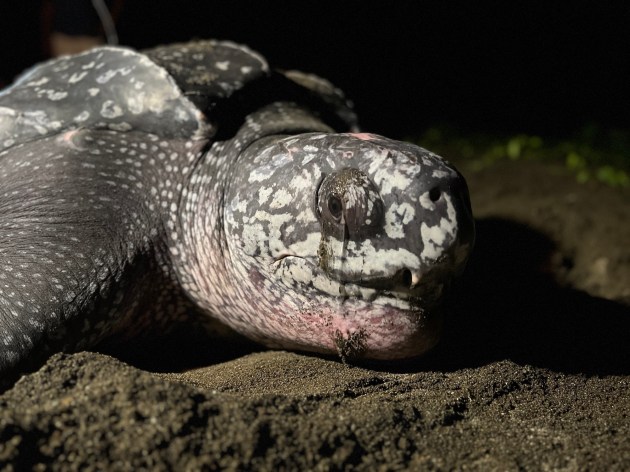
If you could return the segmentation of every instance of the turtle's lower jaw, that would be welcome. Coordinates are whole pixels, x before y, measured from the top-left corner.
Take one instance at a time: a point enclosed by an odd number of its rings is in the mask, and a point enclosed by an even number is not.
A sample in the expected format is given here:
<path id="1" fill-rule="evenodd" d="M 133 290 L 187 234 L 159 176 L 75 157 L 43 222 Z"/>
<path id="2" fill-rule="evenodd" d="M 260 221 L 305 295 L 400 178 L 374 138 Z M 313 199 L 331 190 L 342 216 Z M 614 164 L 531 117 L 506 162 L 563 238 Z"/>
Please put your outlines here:
<path id="1" fill-rule="evenodd" d="M 393 286 L 387 290 L 357 283 L 345 283 L 329 278 L 325 272 L 305 259 L 297 256 L 285 256 L 273 264 L 275 275 L 293 292 L 303 294 L 303 300 L 313 300 L 302 304 L 302 309 L 288 316 L 279 305 L 277 317 L 283 320 L 283 326 L 278 329 L 284 334 L 279 346 L 289 348 L 328 353 L 337 351 L 343 359 L 362 358 L 384 360 L 404 359 L 418 356 L 429 350 L 438 342 L 441 329 L 441 313 L 439 306 L 444 284 L 429 283 L 430 277 L 412 289 Z M 291 327 L 300 327 L 296 331 Z"/>

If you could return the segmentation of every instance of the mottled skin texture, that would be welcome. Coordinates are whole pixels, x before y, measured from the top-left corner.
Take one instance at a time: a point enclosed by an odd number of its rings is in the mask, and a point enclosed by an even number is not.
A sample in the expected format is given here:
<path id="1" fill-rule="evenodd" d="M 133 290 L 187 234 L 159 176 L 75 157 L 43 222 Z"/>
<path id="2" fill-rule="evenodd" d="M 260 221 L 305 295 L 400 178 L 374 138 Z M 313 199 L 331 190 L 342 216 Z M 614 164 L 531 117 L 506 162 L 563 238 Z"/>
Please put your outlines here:
<path id="1" fill-rule="evenodd" d="M 340 92 L 322 79 L 297 72 L 272 72 L 261 56 L 242 46 L 224 42 L 206 41 L 158 48 L 142 54 L 122 48 L 104 48 L 37 66 L 0 95 L 0 373 L 19 371 L 41 363 L 52 352 L 85 348 L 111 335 L 128 339 L 151 328 L 164 329 L 191 313 L 214 317 L 265 345 L 382 359 L 396 359 L 420 355 L 439 339 L 439 304 L 452 278 L 462 271 L 475 237 L 465 181 L 448 162 L 417 146 L 357 131 L 355 116 Z"/>

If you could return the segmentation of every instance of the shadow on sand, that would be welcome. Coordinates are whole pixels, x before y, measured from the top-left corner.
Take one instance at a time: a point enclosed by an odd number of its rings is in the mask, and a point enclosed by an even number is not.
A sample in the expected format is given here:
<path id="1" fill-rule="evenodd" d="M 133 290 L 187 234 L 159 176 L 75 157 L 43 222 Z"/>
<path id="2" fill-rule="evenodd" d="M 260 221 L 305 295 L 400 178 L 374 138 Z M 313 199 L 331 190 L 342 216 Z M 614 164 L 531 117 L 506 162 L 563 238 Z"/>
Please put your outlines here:
<path id="1" fill-rule="evenodd" d="M 558 249 L 549 238 L 525 225 L 504 219 L 490 218 L 477 221 L 477 243 L 469 265 L 454 295 L 448 303 L 443 339 L 436 349 L 419 362 L 425 368 L 451 370 L 466 367 L 473 367 L 504 359 L 566 373 L 581 373 L 587 375 L 630 374 L 630 306 L 590 295 L 582 291 L 559 285 L 555 280 L 552 260 Z"/>

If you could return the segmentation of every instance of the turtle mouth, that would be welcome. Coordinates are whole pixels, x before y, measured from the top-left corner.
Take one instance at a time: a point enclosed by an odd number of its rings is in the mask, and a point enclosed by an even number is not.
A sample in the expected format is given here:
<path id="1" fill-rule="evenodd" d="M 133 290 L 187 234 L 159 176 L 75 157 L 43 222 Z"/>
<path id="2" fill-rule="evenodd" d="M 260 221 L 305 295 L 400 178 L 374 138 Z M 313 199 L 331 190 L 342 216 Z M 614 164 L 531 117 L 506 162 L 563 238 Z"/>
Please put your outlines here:
<path id="1" fill-rule="evenodd" d="M 438 341 L 441 323 L 440 296 L 434 297 L 440 291 L 426 285 L 424 279 L 412 290 L 408 288 L 404 289 L 380 280 L 344 282 L 331 277 L 311 260 L 295 255 L 283 255 L 271 263 L 272 276 L 298 298 L 292 300 L 291 307 L 300 306 L 298 310 L 300 331 L 287 337 L 282 346 L 324 352 L 338 352 L 343 359 L 359 358 L 380 359 L 400 359 L 418 356 L 432 347 Z"/>
<path id="2" fill-rule="evenodd" d="M 359 300 L 378 305 L 384 305 L 404 311 L 423 309 L 435 304 L 441 297 L 444 284 L 439 282 L 429 274 L 425 274 L 420 282 L 411 289 L 407 280 L 411 276 L 404 269 L 391 278 L 378 278 L 354 280 L 343 280 L 324 270 L 306 258 L 291 254 L 276 258 L 272 264 L 274 274 L 293 286 L 300 284 L 308 289 L 312 289 L 343 301 L 350 300 Z"/>

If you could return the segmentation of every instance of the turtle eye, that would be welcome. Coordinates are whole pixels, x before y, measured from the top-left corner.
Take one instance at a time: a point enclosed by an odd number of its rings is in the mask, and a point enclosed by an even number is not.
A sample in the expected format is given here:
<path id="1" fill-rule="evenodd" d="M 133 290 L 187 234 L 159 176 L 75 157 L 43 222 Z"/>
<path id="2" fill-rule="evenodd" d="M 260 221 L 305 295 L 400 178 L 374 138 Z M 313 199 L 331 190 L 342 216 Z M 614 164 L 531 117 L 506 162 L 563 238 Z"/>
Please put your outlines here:
<path id="1" fill-rule="evenodd" d="M 331 195 L 328 199 L 327 203 L 328 209 L 331 215 L 334 219 L 338 221 L 341 219 L 342 211 L 342 202 L 337 196 Z"/>

